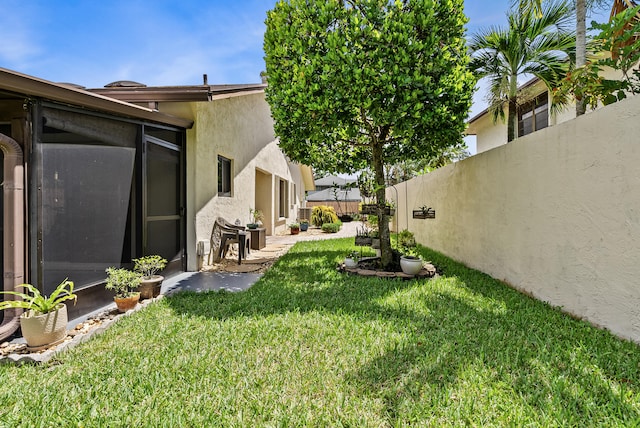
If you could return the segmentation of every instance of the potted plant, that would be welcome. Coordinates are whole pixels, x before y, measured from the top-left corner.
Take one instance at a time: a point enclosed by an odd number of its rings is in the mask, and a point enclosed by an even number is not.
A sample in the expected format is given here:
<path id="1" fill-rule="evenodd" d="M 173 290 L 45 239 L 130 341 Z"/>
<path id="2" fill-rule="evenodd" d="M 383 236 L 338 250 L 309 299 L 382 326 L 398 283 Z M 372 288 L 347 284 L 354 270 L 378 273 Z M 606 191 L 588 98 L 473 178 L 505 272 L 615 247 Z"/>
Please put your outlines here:
<path id="1" fill-rule="evenodd" d="M 250 216 L 252 220 L 252 223 L 247 224 L 247 228 L 250 229 L 257 229 L 260 225 L 262 221 L 264 218 L 264 216 L 261 210 L 255 209 L 250 208 Z"/>
<path id="2" fill-rule="evenodd" d="M 357 251 L 352 251 L 345 257 L 344 262 L 344 264 L 346 268 L 353 268 L 357 267 L 358 261 L 360 257 Z"/>
<path id="3" fill-rule="evenodd" d="M 140 298 L 140 292 L 136 291 L 140 283 L 142 276 L 139 272 L 136 272 L 123 268 L 110 267 L 106 269 L 107 279 L 105 289 L 115 291 L 114 301 L 120 312 L 125 312 L 134 308 L 137 304 Z"/>
<path id="4" fill-rule="evenodd" d="M 20 317 L 20 325 L 23 336 L 31 349 L 59 343 L 66 337 L 68 319 L 66 306 L 63 302 L 67 300 L 74 300 L 74 305 L 78 297 L 73 292 L 74 283 L 67 278 L 61 282 L 49 297 L 43 296 L 37 288 L 30 284 L 22 284 L 17 286 L 28 290 L 30 294 L 8 291 L 0 293 L 18 296 L 22 300 L 9 300 L 0 302 L 0 310 L 12 308 L 21 308 L 27 310 Z"/>
<path id="5" fill-rule="evenodd" d="M 357 228 L 356 232 L 355 241 L 355 245 L 360 246 L 371 246 L 372 240 L 371 234 L 372 230 L 365 224 L 361 228 Z"/>
<path id="6" fill-rule="evenodd" d="M 360 207 L 360 214 L 378 215 L 378 204 L 373 204 L 369 203 L 365 204 L 363 203 Z M 385 214 L 391 216 L 395 215 L 395 201 L 388 201 L 385 203 L 384 210 Z"/>
<path id="7" fill-rule="evenodd" d="M 400 258 L 400 266 L 403 272 L 408 275 L 415 275 L 419 273 L 423 266 L 422 258 L 416 250 L 417 245 L 416 243 L 414 234 L 406 229 L 398 234 L 397 240 L 402 254 Z"/>
<path id="8" fill-rule="evenodd" d="M 309 225 L 309 221 L 305 219 L 301 220 L 300 221 L 300 231 L 304 232 L 308 230 Z"/>
<path id="9" fill-rule="evenodd" d="M 158 255 L 149 255 L 137 259 L 133 259 L 134 263 L 134 270 L 142 275 L 139 288 L 141 299 L 146 299 L 156 297 L 160 294 L 161 289 L 161 285 L 164 279 L 162 275 L 157 275 L 157 273 L 163 270 L 167 264 L 167 260 Z"/>
<path id="10" fill-rule="evenodd" d="M 412 210 L 412 217 L 416 219 L 420 219 L 435 218 L 435 209 L 425 206 L 421 206 L 418 210 Z"/>
<path id="11" fill-rule="evenodd" d="M 298 223 L 291 223 L 289 226 L 292 235 L 295 235 L 299 233 L 300 229 L 300 224 Z"/>
<path id="12" fill-rule="evenodd" d="M 417 275 L 421 271 L 423 264 L 422 259 L 420 255 L 416 253 L 409 252 L 402 255 L 400 259 L 400 265 L 403 272 L 408 275 Z"/>

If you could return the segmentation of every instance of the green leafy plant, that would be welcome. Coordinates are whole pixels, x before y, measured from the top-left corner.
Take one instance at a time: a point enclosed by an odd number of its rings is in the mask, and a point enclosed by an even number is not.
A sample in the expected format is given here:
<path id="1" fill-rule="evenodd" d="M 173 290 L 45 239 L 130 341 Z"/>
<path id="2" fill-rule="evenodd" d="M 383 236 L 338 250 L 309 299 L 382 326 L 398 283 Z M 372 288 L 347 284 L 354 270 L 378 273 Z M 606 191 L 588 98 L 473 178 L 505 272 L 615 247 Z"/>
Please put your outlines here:
<path id="1" fill-rule="evenodd" d="M 254 209 L 250 208 L 250 217 L 251 217 L 254 224 L 256 224 L 264 220 L 264 215 L 262 211 L 258 209 Z"/>
<path id="2" fill-rule="evenodd" d="M 130 297 L 135 294 L 138 287 L 141 281 L 142 277 L 141 273 L 122 268 L 110 267 L 106 269 L 107 277 L 105 289 L 115 291 L 117 298 L 125 298 Z"/>
<path id="3" fill-rule="evenodd" d="M 602 24 L 592 22 L 592 30 L 600 30 L 599 34 L 595 36 L 591 48 L 593 59 L 584 66 L 570 71 L 558 87 L 553 89 L 552 93 L 555 102 L 563 102 L 569 97 L 582 101 L 591 108 L 596 108 L 601 103 L 606 105 L 625 99 L 628 93 L 635 94 L 640 93 L 640 70 L 636 67 L 640 61 L 640 30 L 640 21 L 636 17 L 640 10 L 639 6 L 624 11 L 614 16 L 609 22 Z M 621 72 L 621 79 L 606 79 L 602 77 L 602 73 L 607 67 Z"/>
<path id="4" fill-rule="evenodd" d="M 342 223 L 338 221 L 339 222 L 331 223 L 325 223 L 321 226 L 321 230 L 324 232 L 331 233 L 337 233 L 340 229 L 342 225 Z"/>
<path id="5" fill-rule="evenodd" d="M 346 258 L 348 258 L 352 259 L 356 261 L 360 259 L 360 254 L 356 251 L 352 251 L 347 254 Z"/>
<path id="6" fill-rule="evenodd" d="M 397 236 L 397 243 L 400 248 L 411 248 L 416 246 L 415 235 L 407 229 L 403 229 Z"/>
<path id="7" fill-rule="evenodd" d="M 406 247 L 402 248 L 400 252 L 403 257 L 409 258 L 422 259 L 422 257 L 418 250 L 416 246 L 412 247 Z"/>
<path id="8" fill-rule="evenodd" d="M 28 290 L 30 294 L 11 291 L 0 292 L 0 294 L 6 294 L 18 296 L 22 300 L 9 300 L 0 302 L 0 310 L 12 308 L 19 308 L 31 310 L 36 314 L 43 314 L 51 312 L 57 309 L 58 305 L 68 300 L 74 300 L 74 305 L 77 300 L 77 295 L 73 293 L 74 283 L 67 278 L 61 282 L 49 297 L 43 296 L 37 288 L 30 284 L 22 284 L 17 286 Z"/>
<path id="9" fill-rule="evenodd" d="M 158 272 L 164 269 L 167 263 L 167 260 L 158 255 L 149 255 L 137 259 L 133 259 L 134 263 L 134 270 L 142 274 L 145 279 L 149 279 Z"/>
<path id="10" fill-rule="evenodd" d="M 287 226 L 291 229 L 298 229 L 300 228 L 300 224 L 298 223 L 292 223 Z"/>
<path id="11" fill-rule="evenodd" d="M 301 219 L 303 220 L 300 220 L 300 224 L 307 224 L 307 225 L 309 224 L 309 220 L 305 219 Z"/>

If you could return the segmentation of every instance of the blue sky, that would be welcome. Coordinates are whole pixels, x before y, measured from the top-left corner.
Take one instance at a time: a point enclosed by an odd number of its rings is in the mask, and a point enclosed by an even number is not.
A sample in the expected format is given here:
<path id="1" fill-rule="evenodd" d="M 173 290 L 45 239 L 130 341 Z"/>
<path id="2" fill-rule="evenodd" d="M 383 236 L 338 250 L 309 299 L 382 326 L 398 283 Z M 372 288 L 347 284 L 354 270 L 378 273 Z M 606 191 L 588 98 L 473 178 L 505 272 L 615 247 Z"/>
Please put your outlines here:
<path id="1" fill-rule="evenodd" d="M 274 7 L 274 0 L 0 0 L 0 67 L 6 68 L 55 82 L 69 82 L 88 87 L 101 87 L 116 80 L 131 80 L 151 85 L 173 85 L 200 84 L 205 72 L 211 84 L 260 82 L 259 74 L 264 68 L 262 41 L 266 11 Z M 465 11 L 470 20 L 468 26 L 469 35 L 491 25 L 503 25 L 510 0 L 465 0 Z M 481 91 L 476 94 L 471 116 L 485 108 L 484 95 Z"/>

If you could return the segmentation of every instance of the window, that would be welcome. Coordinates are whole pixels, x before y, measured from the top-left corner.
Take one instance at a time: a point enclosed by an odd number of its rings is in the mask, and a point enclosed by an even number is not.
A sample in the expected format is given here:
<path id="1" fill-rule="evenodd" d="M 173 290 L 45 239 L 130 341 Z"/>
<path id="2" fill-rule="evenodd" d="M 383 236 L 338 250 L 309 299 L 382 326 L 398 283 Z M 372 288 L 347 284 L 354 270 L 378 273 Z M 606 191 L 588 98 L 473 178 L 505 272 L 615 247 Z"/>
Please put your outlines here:
<path id="1" fill-rule="evenodd" d="M 283 179 L 279 179 L 279 218 L 283 218 L 287 217 L 288 211 L 288 201 L 289 197 L 288 188 L 288 182 Z"/>
<path id="2" fill-rule="evenodd" d="M 296 185 L 295 183 L 292 183 L 291 188 L 292 188 L 291 197 L 291 207 L 293 210 L 295 204 L 297 200 Z"/>
<path id="3" fill-rule="evenodd" d="M 533 132 L 548 127 L 548 96 L 546 92 L 535 98 L 535 99 L 520 106 L 518 110 L 518 137 L 524 136 Z"/>
<path id="4" fill-rule="evenodd" d="M 232 178 L 231 169 L 231 160 L 219 155 L 218 158 L 218 196 L 222 196 L 231 197 L 231 176 Z"/>

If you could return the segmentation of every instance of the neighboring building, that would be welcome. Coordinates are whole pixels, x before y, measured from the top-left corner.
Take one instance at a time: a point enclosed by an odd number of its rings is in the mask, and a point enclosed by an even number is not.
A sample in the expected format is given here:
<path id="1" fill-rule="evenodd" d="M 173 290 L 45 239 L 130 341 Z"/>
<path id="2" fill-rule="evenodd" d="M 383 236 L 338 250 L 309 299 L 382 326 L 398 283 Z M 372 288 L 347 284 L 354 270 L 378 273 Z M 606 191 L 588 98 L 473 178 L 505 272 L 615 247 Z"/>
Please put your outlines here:
<path id="1" fill-rule="evenodd" d="M 517 118 L 516 139 L 541 129 L 570 119 L 575 117 L 575 108 L 573 104 L 573 113 L 570 107 L 564 109 L 559 115 L 550 113 L 550 94 L 542 80 L 535 78 L 522 85 L 519 89 L 523 99 L 528 100 L 521 103 L 518 109 Z M 466 135 L 476 135 L 476 152 L 480 153 L 507 143 L 507 122 L 499 119 L 494 123 L 490 110 L 486 109 L 468 121 L 468 127 Z"/>
<path id="2" fill-rule="evenodd" d="M 550 109 L 552 97 L 545 84 L 537 78 L 533 78 L 518 89 L 520 98 L 517 115 L 516 139 L 547 127 L 556 125 L 569 120 L 575 118 L 575 103 L 570 103 L 557 112 Z M 476 135 L 476 152 L 480 153 L 507 143 L 507 122 L 499 119 L 495 123 L 488 109 L 486 109 L 469 120 L 466 135 Z M 636 6 L 636 2 L 629 0 L 615 0 L 612 10 L 612 16 L 627 8 Z M 604 78 L 613 80 L 622 78 L 620 72 L 610 69 L 601 73 Z"/>
<path id="3" fill-rule="evenodd" d="M 307 193 L 306 202 L 306 207 L 312 207 L 320 205 L 333 207 L 338 215 L 358 213 L 361 200 L 360 190 L 357 186 L 357 180 L 353 178 L 348 178 L 336 176 L 328 176 L 315 180 L 315 187 L 316 191 Z"/>
<path id="4" fill-rule="evenodd" d="M 357 188 L 357 180 L 353 178 L 342 177 L 334 175 L 330 175 L 322 178 L 317 179 L 314 181 L 316 192 L 322 191 L 336 187 L 336 186 L 341 189 L 353 188 Z"/>
<path id="5" fill-rule="evenodd" d="M 264 85 L 250 85 L 144 88 L 153 95 L 142 101 L 135 99 L 140 89 L 137 85 L 109 89 L 139 105 L 98 94 L 73 85 L 55 83 L 0 68 L 0 141 L 3 180 L 2 217 L 2 259 L 5 290 L 13 290 L 16 285 L 29 281 L 48 295 L 66 276 L 74 282 L 78 296 L 78 305 L 69 307 L 71 317 L 82 316 L 111 302 L 113 296 L 104 290 L 105 268 L 112 266 L 132 267 L 131 259 L 148 254 L 159 254 L 169 260 L 168 274 L 198 269 L 197 242 L 208 242 L 215 218 L 220 215 L 231 221 L 249 222 L 249 208 L 257 208 L 265 211 L 265 227 L 273 234 L 295 219 L 305 191 L 314 189 L 311 168 L 289 162 L 277 146 L 269 108 L 264 98 Z M 0 311 L 0 340 L 12 334 L 18 326 L 16 311 Z"/>
<path id="6" fill-rule="evenodd" d="M 120 100 L 153 107 L 162 112 L 192 120 L 195 125 L 187 131 L 186 142 L 187 188 L 186 209 L 189 214 L 187 224 L 188 270 L 196 270 L 199 262 L 195 256 L 196 244 L 202 240 L 207 254 L 210 235 L 215 220 L 219 215 L 231 222 L 250 223 L 250 208 L 261 210 L 264 214 L 264 226 L 268 235 L 284 231 L 288 224 L 295 221 L 306 191 L 314 189 L 311 168 L 293 163 L 286 158 L 277 145 L 270 110 L 264 95 L 265 84 L 231 85 L 207 85 L 205 76 L 204 85 L 165 87 L 149 87 L 131 82 L 116 82 L 104 88 L 90 90 L 96 93 Z"/>

